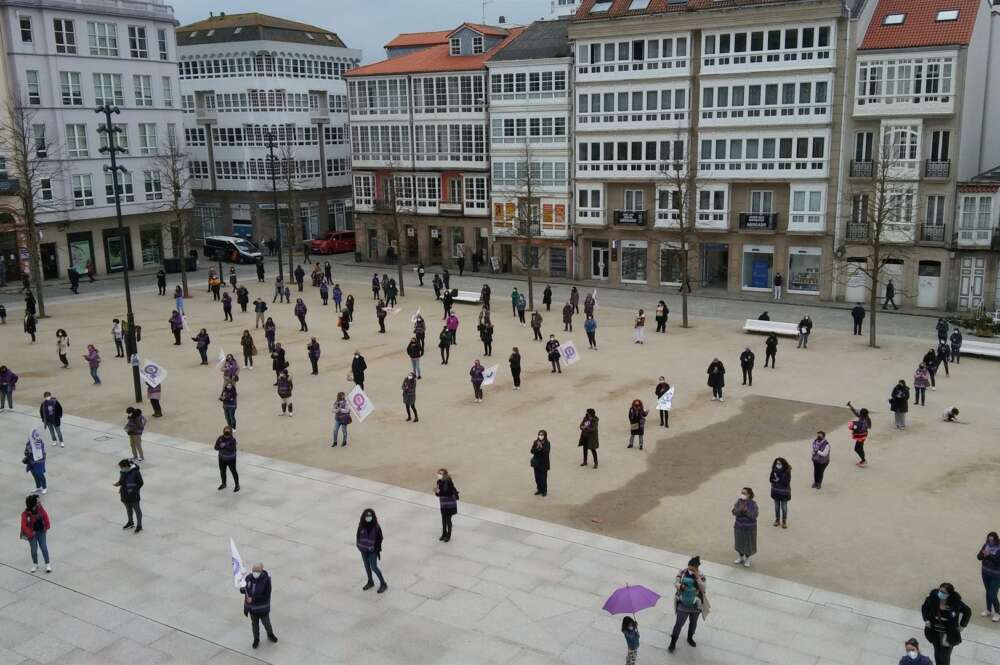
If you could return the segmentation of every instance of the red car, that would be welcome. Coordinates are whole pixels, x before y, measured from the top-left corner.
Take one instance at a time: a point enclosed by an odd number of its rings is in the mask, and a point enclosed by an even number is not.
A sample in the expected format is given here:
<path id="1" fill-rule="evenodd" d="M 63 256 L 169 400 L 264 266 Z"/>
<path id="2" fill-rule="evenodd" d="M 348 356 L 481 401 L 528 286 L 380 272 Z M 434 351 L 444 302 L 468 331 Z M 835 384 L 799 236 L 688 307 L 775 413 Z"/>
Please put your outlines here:
<path id="1" fill-rule="evenodd" d="M 356 247 L 355 235 L 353 231 L 335 231 L 329 233 L 325 238 L 312 240 L 309 245 L 311 253 L 316 254 L 328 254 L 348 252 L 354 252 Z"/>

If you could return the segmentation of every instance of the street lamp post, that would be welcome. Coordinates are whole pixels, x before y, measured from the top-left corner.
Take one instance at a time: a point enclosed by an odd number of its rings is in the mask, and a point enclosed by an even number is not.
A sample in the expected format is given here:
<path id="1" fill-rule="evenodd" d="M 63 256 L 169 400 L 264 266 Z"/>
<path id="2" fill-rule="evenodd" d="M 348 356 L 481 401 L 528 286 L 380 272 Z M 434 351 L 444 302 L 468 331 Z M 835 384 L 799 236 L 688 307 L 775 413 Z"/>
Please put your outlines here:
<path id="1" fill-rule="evenodd" d="M 111 165 L 104 165 L 104 171 L 111 174 L 115 202 L 117 226 L 123 254 L 123 267 L 122 271 L 127 310 L 126 315 L 127 322 L 126 347 L 130 355 L 127 361 L 132 365 L 135 399 L 136 403 L 142 403 L 142 396 L 139 365 L 138 364 L 138 343 L 130 289 L 128 270 L 129 248 L 123 225 L 119 184 L 119 172 L 126 172 L 125 168 L 117 164 L 116 154 L 126 150 L 117 144 L 116 133 L 121 130 L 112 123 L 112 115 L 121 113 L 117 106 L 105 105 L 95 108 L 95 113 L 105 115 L 105 122 L 97 130 L 107 135 L 107 145 L 100 148 L 100 152 L 109 154 Z"/>
<path id="2" fill-rule="evenodd" d="M 282 247 L 278 203 L 276 178 L 277 168 L 277 160 L 273 151 L 277 147 L 276 138 L 276 133 L 272 130 L 267 136 L 267 141 L 266 146 L 269 150 L 269 154 L 271 170 L 272 195 L 275 220 L 276 252 L 278 259 L 279 278 L 283 283 Z"/>

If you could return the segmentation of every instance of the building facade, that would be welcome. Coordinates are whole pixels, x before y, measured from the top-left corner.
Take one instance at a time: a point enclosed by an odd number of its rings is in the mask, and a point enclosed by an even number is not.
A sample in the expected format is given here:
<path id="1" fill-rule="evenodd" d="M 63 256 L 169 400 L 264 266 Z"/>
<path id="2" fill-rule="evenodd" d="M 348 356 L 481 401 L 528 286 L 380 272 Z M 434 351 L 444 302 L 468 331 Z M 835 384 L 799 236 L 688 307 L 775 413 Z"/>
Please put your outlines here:
<path id="1" fill-rule="evenodd" d="M 258 241 L 287 236 L 286 222 L 289 218 L 289 198 L 293 198 L 295 231 L 291 237 L 297 242 L 324 236 L 328 231 L 353 229 L 345 73 L 360 63 L 360 51 L 348 48 L 335 33 L 318 27 L 255 13 L 218 16 L 177 28 L 181 93 L 184 115 L 184 135 L 194 197 L 194 235 L 235 235 Z M 274 163 L 278 208 L 276 220 L 271 174 Z M 268 146 L 273 137 L 275 162 Z M 295 195 L 289 196 L 289 181 Z"/>
<path id="2" fill-rule="evenodd" d="M 38 209 L 43 278 L 65 277 L 70 264 L 83 273 L 90 264 L 97 273 L 158 266 L 171 252 L 169 237 L 165 237 L 163 223 L 169 218 L 159 156 L 168 142 L 180 140 L 181 117 L 172 9 L 160 0 L 121 0 L 115 3 L 53 0 L 3 0 L 0 4 L 0 28 L 3 32 L 10 95 L 6 98 L 30 115 L 31 132 L 38 148 L 36 155 L 50 176 L 41 181 Z M 114 189 L 104 167 L 109 158 L 99 151 L 107 136 L 97 132 L 105 117 L 94 113 L 94 108 L 105 103 L 122 109 L 114 119 L 121 131 L 117 135 L 126 152 L 117 158 L 127 171 L 121 176 L 120 190 L 126 237 L 123 244 L 116 226 Z M 4 254 L 18 241 L 6 236 Z"/>
<path id="3" fill-rule="evenodd" d="M 27 258 L 28 250 L 21 221 L 21 203 L 17 196 L 20 182 L 11 173 L 7 155 L 0 149 L 0 286 L 11 280 L 17 280 L 31 265 L 21 263 L 22 249 Z M 7 58 L 0 58 L 0 99 L 10 99 L 8 63 Z M 0 30 L 0 53 L 6 53 L 6 36 L 5 31 Z"/>

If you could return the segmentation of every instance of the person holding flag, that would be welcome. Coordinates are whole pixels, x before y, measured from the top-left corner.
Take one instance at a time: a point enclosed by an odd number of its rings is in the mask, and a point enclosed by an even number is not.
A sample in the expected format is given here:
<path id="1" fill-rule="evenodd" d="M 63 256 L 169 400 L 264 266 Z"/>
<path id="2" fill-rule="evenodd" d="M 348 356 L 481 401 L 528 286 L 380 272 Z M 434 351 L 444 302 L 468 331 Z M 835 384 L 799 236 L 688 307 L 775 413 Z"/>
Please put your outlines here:
<path id="1" fill-rule="evenodd" d="M 24 450 L 23 462 L 25 465 L 25 471 L 31 474 L 35 482 L 36 487 L 33 493 L 40 494 L 47 494 L 47 484 L 45 476 L 46 471 L 45 462 L 47 457 L 44 442 L 39 431 L 33 428 L 30 434 Z"/>
<path id="2" fill-rule="evenodd" d="M 252 572 L 245 577 L 243 586 L 239 590 L 244 596 L 244 615 L 250 617 L 251 621 L 253 639 L 252 648 L 259 648 L 259 625 L 263 623 L 268 639 L 273 643 L 278 643 L 278 638 L 275 634 L 269 617 L 272 586 L 270 576 L 264 568 L 262 563 L 257 563 L 252 566 Z"/>
<path id="3" fill-rule="evenodd" d="M 484 368 L 477 358 L 469 372 L 474 391 L 475 402 L 479 403 L 483 401 L 483 393 L 482 386 L 484 379 Z"/>

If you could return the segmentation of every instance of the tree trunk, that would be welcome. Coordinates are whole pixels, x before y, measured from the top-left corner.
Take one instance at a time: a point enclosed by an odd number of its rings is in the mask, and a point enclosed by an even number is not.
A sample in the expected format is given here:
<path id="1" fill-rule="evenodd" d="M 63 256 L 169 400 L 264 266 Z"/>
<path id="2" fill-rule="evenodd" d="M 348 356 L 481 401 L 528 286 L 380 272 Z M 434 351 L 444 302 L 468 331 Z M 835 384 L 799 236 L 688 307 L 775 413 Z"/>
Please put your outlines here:
<path id="1" fill-rule="evenodd" d="M 689 282 L 689 254 L 687 249 L 683 249 L 684 257 L 682 269 L 681 291 L 682 307 L 682 328 L 689 328 L 688 307 L 688 297 L 687 286 Z M 683 244 L 686 248 L 686 243 Z"/>
<path id="2" fill-rule="evenodd" d="M 182 290 L 184 298 L 190 298 L 189 291 L 186 266 L 187 253 L 186 250 L 186 244 L 182 238 L 180 244 L 180 264 L 181 276 Z"/>
<path id="3" fill-rule="evenodd" d="M 288 241 L 288 275 L 291 280 L 295 281 L 294 272 L 294 246 L 293 235 L 291 231 L 291 223 L 290 225 L 286 237 Z"/>
<path id="4" fill-rule="evenodd" d="M 37 226 L 33 220 L 26 219 L 27 238 L 31 257 L 31 265 L 30 269 L 31 281 L 35 284 L 37 311 L 39 320 L 46 317 L 44 294 L 41 265 L 41 255 L 38 240 Z"/>
<path id="5" fill-rule="evenodd" d="M 533 271 L 530 267 L 527 274 L 528 294 L 528 307 L 529 311 L 534 311 L 533 296 Z"/>
<path id="6" fill-rule="evenodd" d="M 871 278 L 871 287 L 869 297 L 869 304 L 871 316 L 869 327 L 869 346 L 872 348 L 877 348 L 877 333 L 878 289 L 880 281 L 880 248 L 876 246 L 873 251 L 873 268 Z"/>

